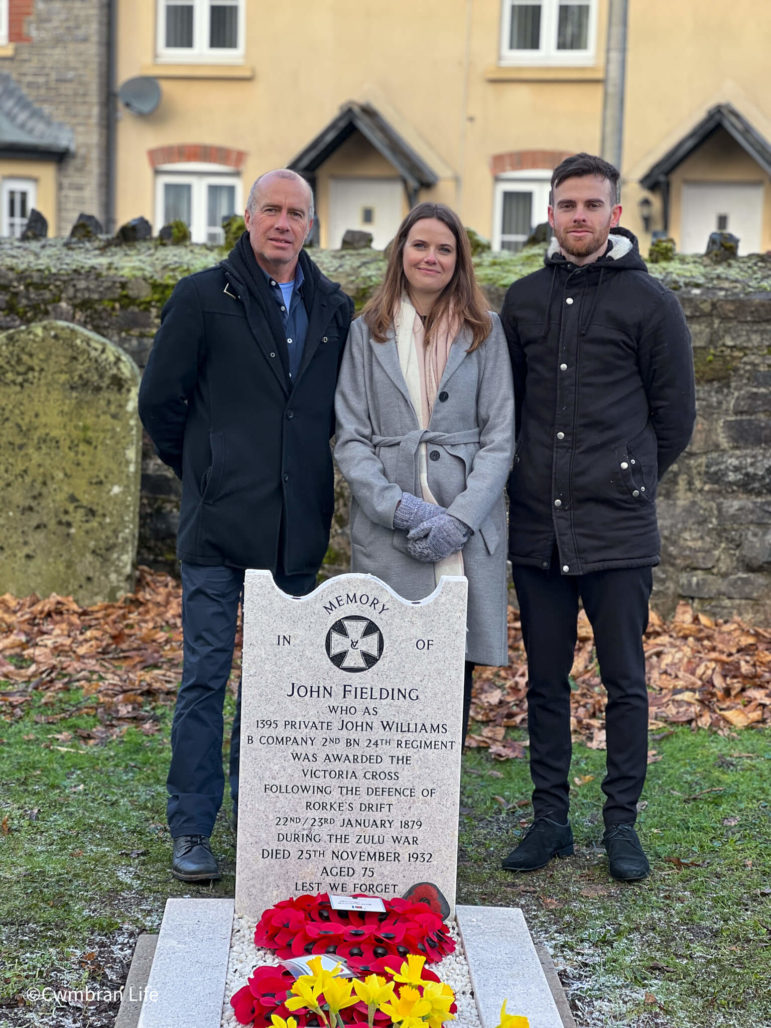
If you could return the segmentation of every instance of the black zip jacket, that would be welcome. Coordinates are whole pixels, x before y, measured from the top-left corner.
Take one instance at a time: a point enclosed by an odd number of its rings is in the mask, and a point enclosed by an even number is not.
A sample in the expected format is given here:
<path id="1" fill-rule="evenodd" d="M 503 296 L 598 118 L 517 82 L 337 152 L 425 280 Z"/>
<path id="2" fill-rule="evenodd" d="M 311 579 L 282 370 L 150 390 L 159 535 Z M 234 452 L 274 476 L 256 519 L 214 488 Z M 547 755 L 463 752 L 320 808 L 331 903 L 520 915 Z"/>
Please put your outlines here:
<path id="1" fill-rule="evenodd" d="M 181 560 L 200 564 L 276 570 L 280 535 L 283 541 L 283 569 L 288 574 L 316 573 L 326 552 L 333 507 L 333 469 L 329 441 L 334 429 L 334 392 L 353 307 L 350 298 L 324 276 L 303 250 L 299 256 L 304 276 L 302 293 L 309 320 L 301 367 L 293 383 L 288 376 L 288 352 L 280 313 L 244 233 L 226 260 L 219 265 L 180 280 L 162 312 L 161 322 L 140 387 L 139 414 L 162 460 L 183 479 L 177 553 Z"/>
<path id="2" fill-rule="evenodd" d="M 556 542 L 562 574 L 577 575 L 604 569 L 658 564 L 660 544 L 655 507 L 657 482 L 689 442 L 695 418 L 694 382 L 690 335 L 676 296 L 648 274 L 632 233 L 614 228 L 605 256 L 580 268 L 564 258 L 553 241 L 543 269 L 515 282 L 507 291 L 501 315 L 512 359 L 518 427 L 518 442 L 508 488 L 510 500 L 509 551 L 511 562 L 547 568 Z"/>

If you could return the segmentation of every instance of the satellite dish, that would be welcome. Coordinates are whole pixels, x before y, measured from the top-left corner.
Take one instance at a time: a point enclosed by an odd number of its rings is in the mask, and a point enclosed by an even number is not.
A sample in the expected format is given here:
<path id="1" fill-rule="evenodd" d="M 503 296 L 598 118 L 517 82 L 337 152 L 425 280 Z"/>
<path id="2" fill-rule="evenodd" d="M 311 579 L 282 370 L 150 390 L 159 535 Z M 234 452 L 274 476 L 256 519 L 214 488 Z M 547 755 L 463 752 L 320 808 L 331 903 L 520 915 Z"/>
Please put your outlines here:
<path id="1" fill-rule="evenodd" d="M 161 89 L 157 80 L 149 76 L 140 76 L 129 79 L 119 87 L 118 96 L 121 102 L 134 114 L 143 115 L 152 113 L 157 107 L 161 98 Z"/>

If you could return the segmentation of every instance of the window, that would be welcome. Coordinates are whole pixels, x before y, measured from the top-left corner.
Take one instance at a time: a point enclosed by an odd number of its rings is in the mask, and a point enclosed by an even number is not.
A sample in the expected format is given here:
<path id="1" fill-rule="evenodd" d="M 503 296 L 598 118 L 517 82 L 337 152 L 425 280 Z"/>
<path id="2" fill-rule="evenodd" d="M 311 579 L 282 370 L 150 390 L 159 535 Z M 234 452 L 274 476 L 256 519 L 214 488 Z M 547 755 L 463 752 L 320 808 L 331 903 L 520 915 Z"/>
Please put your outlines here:
<path id="1" fill-rule="evenodd" d="M 158 0 L 158 57 L 179 61 L 197 60 L 208 61 L 225 61 L 243 57 L 244 18 L 245 0 Z"/>
<path id="2" fill-rule="evenodd" d="M 157 170 L 156 187 L 156 219 L 159 227 L 179 219 L 189 226 L 192 242 L 219 245 L 224 242 L 223 218 L 242 212 L 241 177 L 232 174 L 232 169 L 223 170 L 221 165 L 185 164 L 160 166 Z"/>
<path id="3" fill-rule="evenodd" d="M 2 212 L 2 236 L 19 238 L 24 230 L 30 213 L 36 202 L 36 181 L 28 179 L 5 178 L 2 182 L 1 194 Z"/>
<path id="4" fill-rule="evenodd" d="M 586 65 L 594 62 L 597 0 L 503 0 L 501 38 L 501 62 L 507 64 L 544 65 Z"/>
<path id="5" fill-rule="evenodd" d="M 528 172 L 513 172 L 498 179 L 495 186 L 493 237 L 493 250 L 519 251 L 536 226 L 548 220 L 547 211 L 550 181 L 552 172 L 548 170 L 526 171 Z"/>
<path id="6" fill-rule="evenodd" d="M 7 45 L 9 41 L 9 18 L 8 16 L 9 0 L 0 0 L 0 45 Z"/>

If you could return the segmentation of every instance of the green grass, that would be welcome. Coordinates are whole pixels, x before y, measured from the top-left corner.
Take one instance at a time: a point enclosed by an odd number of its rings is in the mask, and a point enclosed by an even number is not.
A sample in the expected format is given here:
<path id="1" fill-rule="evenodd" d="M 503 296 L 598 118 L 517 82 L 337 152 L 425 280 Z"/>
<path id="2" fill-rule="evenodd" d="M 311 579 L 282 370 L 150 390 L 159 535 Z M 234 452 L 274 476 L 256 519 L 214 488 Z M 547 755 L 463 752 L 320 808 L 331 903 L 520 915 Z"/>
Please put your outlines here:
<path id="1" fill-rule="evenodd" d="M 104 744 L 89 745 L 85 736 L 99 724 L 94 716 L 81 713 L 46 724 L 36 719 L 89 705 L 78 693 L 52 694 L 53 703 L 35 700 L 19 722 L 0 722 L 0 950 L 0 1024 L 68 1024 L 63 1012 L 49 1004 L 38 1003 L 39 1022 L 23 1020 L 20 999 L 29 988 L 81 988 L 86 984 L 116 991 L 123 985 L 137 934 L 159 929 L 166 897 L 190 894 L 190 888 L 170 876 L 170 842 L 165 821 L 165 774 L 167 769 L 170 710 L 158 710 L 159 731 L 148 736 L 129 726 L 121 736 Z M 205 895 L 233 895 L 235 860 L 234 839 L 223 812 L 215 843 L 223 864 L 223 881 L 206 887 Z M 89 1025 L 112 1025 L 118 1003 L 101 1019 L 82 1021 Z"/>
<path id="2" fill-rule="evenodd" d="M 576 746 L 570 778 L 584 783 L 572 788 L 572 818 L 577 854 L 528 876 L 496 870 L 501 857 L 518 841 L 529 816 L 529 804 L 530 785 L 525 762 L 495 764 L 478 752 L 466 755 L 463 787 L 459 871 L 460 902 L 521 906 L 535 935 L 548 943 L 580 1024 L 672 1028 L 767 1028 L 771 1023 L 771 802 L 771 740 L 768 731 L 746 731 L 727 737 L 681 729 L 652 742 L 658 759 L 650 765 L 638 827 L 653 869 L 650 879 L 636 884 L 617 883 L 608 877 L 601 839 L 601 783 L 605 754 Z"/>
<path id="3" fill-rule="evenodd" d="M 517 876 L 498 870 L 500 859 L 516 842 L 528 821 L 530 784 L 525 761 L 493 762 L 480 750 L 464 756 L 458 887 L 458 902 L 522 907 L 535 937 L 548 943 L 581 1028 L 628 1026 L 646 1028 L 768 1028 L 771 1024 L 769 979 L 771 810 L 771 742 L 768 731 L 747 730 L 728 737 L 682 729 L 650 742 L 660 759 L 651 764 L 639 826 L 654 869 L 650 879 L 634 885 L 615 884 L 606 873 L 600 810 L 604 753 L 576 746 L 571 777 L 583 782 L 572 793 L 576 855 L 534 874 Z M 233 895 L 235 861 L 234 840 L 223 810 L 212 843 L 225 871 L 222 881 L 203 890 L 177 882 L 170 876 L 170 843 L 165 823 L 165 788 L 170 710 L 157 709 L 158 732 L 146 736 L 132 727 L 104 744 L 88 745 L 88 734 L 99 724 L 78 692 L 36 697 L 18 720 L 0 723 L 0 1025 L 112 1025 L 118 1003 L 78 1014 L 42 1004 L 24 1005 L 23 994 L 31 987 L 118 989 L 123 984 L 137 934 L 158 929 L 167 897 L 178 895 Z M 52 723 L 39 719 L 65 715 Z"/>

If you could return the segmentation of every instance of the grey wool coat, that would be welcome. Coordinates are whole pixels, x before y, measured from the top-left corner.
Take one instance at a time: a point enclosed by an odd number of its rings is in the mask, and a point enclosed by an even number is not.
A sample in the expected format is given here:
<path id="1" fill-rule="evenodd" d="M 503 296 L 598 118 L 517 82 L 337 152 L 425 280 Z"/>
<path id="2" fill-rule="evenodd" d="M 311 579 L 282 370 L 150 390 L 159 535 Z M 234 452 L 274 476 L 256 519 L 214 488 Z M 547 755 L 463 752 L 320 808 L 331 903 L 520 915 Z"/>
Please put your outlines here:
<path id="1" fill-rule="evenodd" d="M 507 612 L 506 518 L 504 488 L 512 460 L 514 444 L 514 403 L 511 370 L 505 339 L 498 317 L 492 314 L 493 328 L 483 346 L 468 354 L 472 335 L 464 328 L 451 346 L 427 431 L 421 430 L 401 368 L 393 329 L 384 343 L 375 342 L 362 318 L 353 321 L 344 354 L 336 396 L 336 460 L 352 491 L 350 523 L 353 572 L 375 574 L 407 600 L 423 599 L 435 589 L 434 565 L 414 560 L 407 551 L 407 534 L 393 528 L 393 516 L 404 491 L 420 495 L 418 455 L 420 442 L 427 443 L 428 486 L 437 501 L 474 531 L 462 550 L 468 592 L 466 659 L 478 664 L 501 665 L 508 663 Z"/>

